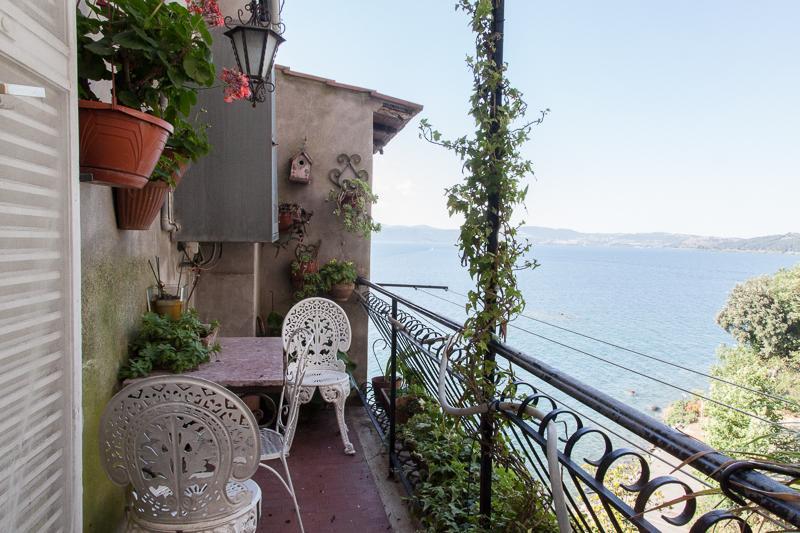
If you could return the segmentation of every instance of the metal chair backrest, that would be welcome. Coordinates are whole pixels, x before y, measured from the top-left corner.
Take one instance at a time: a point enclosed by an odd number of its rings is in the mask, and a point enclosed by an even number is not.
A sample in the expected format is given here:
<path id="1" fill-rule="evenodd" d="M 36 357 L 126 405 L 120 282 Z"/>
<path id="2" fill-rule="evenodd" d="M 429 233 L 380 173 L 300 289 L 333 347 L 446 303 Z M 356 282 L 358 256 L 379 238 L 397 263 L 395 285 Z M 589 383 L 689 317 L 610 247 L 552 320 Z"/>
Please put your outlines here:
<path id="1" fill-rule="evenodd" d="M 307 328 L 311 333 L 312 337 L 309 348 L 308 357 L 309 369 L 325 369 L 345 371 L 345 362 L 338 358 L 338 351 L 346 352 L 350 348 L 351 340 L 351 327 L 346 314 L 340 306 L 331 300 L 324 298 L 315 297 L 302 300 L 293 306 L 286 315 L 282 328 L 282 335 L 284 350 L 288 347 L 289 340 L 291 333 L 300 328 Z"/>
<path id="2" fill-rule="evenodd" d="M 129 496 L 132 511 L 145 520 L 177 526 L 223 517 L 251 503 L 251 495 L 236 484 L 228 486 L 231 481 L 242 482 L 251 478 L 257 470 L 260 453 L 258 425 L 251 411 L 235 394 L 210 381 L 178 375 L 146 378 L 128 385 L 113 397 L 104 411 L 100 431 L 101 458 L 104 469 L 114 483 L 123 486 L 132 485 Z"/>
<path id="3" fill-rule="evenodd" d="M 302 383 L 307 367 L 310 342 L 313 337 L 312 333 L 306 328 L 298 328 L 289 337 L 288 348 L 284 351 L 285 365 L 287 372 L 286 381 L 280 399 L 276 425 L 276 429 L 283 437 L 283 447 L 286 454 L 290 450 L 297 424 L 299 413 L 301 387 L 297 385 Z"/>

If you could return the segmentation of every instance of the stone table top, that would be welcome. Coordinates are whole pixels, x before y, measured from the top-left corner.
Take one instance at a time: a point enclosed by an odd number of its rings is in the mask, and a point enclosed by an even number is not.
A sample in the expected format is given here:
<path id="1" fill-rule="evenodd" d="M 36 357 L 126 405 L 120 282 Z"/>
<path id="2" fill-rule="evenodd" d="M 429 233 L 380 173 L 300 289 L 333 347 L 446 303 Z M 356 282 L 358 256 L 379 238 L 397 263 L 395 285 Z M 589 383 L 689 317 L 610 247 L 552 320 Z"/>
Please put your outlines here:
<path id="1" fill-rule="evenodd" d="M 217 341 L 221 347 L 221 351 L 216 354 L 216 359 L 200 365 L 196 370 L 184 372 L 183 375 L 205 379 L 226 387 L 281 387 L 284 383 L 284 367 L 282 341 L 281 337 L 219 337 Z M 126 380 L 126 384 L 137 380 Z"/>

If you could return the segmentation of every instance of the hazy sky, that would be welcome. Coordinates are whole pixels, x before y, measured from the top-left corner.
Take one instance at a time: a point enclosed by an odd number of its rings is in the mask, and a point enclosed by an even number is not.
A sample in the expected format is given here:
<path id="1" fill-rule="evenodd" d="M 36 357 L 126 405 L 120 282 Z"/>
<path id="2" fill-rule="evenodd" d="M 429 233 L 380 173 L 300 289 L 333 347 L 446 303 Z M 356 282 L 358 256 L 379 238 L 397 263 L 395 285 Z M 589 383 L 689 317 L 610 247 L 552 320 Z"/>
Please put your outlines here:
<path id="1" fill-rule="evenodd" d="M 535 166 L 524 219 L 528 224 L 591 231 L 666 231 L 728 236 L 750 236 L 800 230 L 800 1 L 671 0 L 667 2 L 506 0 L 506 52 L 512 83 L 524 92 L 532 114 L 547 107 L 553 111 L 524 150 Z M 287 41 L 280 49 L 277 61 L 293 68 L 424 104 L 425 110 L 392 141 L 374 164 L 375 189 L 381 198 L 373 213 L 380 222 L 454 227 L 459 223 L 446 215 L 443 189 L 461 179 L 459 162 L 449 153 L 417 138 L 418 118 L 427 117 L 437 128 L 454 137 L 472 130 L 467 113 L 471 79 L 463 60 L 475 45 L 464 14 L 455 11 L 451 0 L 351 0 L 335 2 L 319 0 L 287 0 L 284 11 Z"/>

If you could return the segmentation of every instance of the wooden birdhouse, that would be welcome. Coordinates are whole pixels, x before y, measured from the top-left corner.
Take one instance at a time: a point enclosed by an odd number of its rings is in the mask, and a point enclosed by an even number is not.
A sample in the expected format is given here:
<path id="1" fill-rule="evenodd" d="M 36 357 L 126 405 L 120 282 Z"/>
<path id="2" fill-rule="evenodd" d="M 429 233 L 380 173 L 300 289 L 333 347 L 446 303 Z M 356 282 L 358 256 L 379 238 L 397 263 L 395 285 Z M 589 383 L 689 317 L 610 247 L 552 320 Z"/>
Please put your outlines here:
<path id="1" fill-rule="evenodd" d="M 289 177 L 289 181 L 299 183 L 308 184 L 311 180 L 311 170 L 313 162 L 310 156 L 306 152 L 304 148 L 297 154 L 290 159 L 291 165 Z"/>

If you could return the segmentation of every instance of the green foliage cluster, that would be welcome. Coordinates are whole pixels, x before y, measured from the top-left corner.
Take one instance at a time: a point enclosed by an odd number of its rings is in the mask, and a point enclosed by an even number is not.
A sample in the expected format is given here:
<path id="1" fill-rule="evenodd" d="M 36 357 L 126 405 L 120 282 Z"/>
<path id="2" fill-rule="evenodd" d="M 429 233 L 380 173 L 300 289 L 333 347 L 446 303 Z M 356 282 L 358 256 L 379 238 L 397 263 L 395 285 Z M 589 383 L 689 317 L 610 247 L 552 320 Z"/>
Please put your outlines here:
<path id="1" fill-rule="evenodd" d="M 703 415 L 702 428 L 709 444 L 734 456 L 767 456 L 775 460 L 788 460 L 796 456 L 800 449 L 800 441 L 796 434 L 782 430 L 778 425 L 791 418 L 796 419 L 800 410 L 800 389 L 796 386 L 800 379 L 800 265 L 782 270 L 771 276 L 756 277 L 736 286 L 717 318 L 718 323 L 738 341 L 737 346 L 722 346 L 718 351 L 719 363 L 711 369 L 711 375 L 724 381 L 712 380 L 708 394 L 711 401 L 702 402 Z M 666 421 L 676 426 L 693 416 L 680 401 L 669 408 L 675 419 Z M 771 422 L 762 421 L 720 404 L 728 405 Z M 746 390 L 741 386 L 766 394 L 762 395 Z M 726 381 L 740 386 L 728 385 Z"/>
<path id="2" fill-rule="evenodd" d="M 421 136 L 454 152 L 463 162 L 464 180 L 447 190 L 447 205 L 451 216 L 463 217 L 458 243 L 464 263 L 477 287 L 469 292 L 464 336 L 468 342 L 464 355 L 453 363 L 454 369 L 466 377 L 470 403 L 486 401 L 496 393 L 484 377 L 499 371 L 496 365 L 484 360 L 488 346 L 497 328 L 510 321 L 524 309 L 524 300 L 516 281 L 516 270 L 536 267 L 536 262 L 525 259 L 532 246 L 517 234 L 522 222 L 513 222 L 515 209 L 523 205 L 528 190 L 521 182 L 533 173 L 532 163 L 521 155 L 521 147 L 528 139 L 532 127 L 542 121 L 545 112 L 535 121 L 523 122 L 527 107 L 519 91 L 510 86 L 505 76 L 506 65 L 498 66 L 493 59 L 498 39 L 503 37 L 493 29 L 492 0 L 458 0 L 455 7 L 469 14 L 471 27 L 476 36 L 476 56 L 466 59 L 473 76 L 473 93 L 470 100 L 470 113 L 475 123 L 475 134 L 448 141 L 425 120 L 420 123 Z M 496 252 L 492 251 L 493 241 L 491 230 L 493 224 L 499 225 Z M 493 201 L 499 206 L 496 210 L 489 207 Z M 503 93 L 504 101 L 498 100 L 498 93 Z"/>
<path id="3" fill-rule="evenodd" d="M 305 273 L 303 280 L 303 284 L 301 288 L 294 292 L 294 296 L 296 300 L 301 300 L 307 298 L 319 296 L 323 294 L 327 291 L 324 281 L 319 273 Z"/>
<path id="4" fill-rule="evenodd" d="M 340 261 L 336 259 L 332 259 L 322 266 L 319 273 L 322 279 L 324 286 L 330 289 L 333 285 L 340 284 L 354 283 L 359 275 L 352 261 Z"/>
<path id="5" fill-rule="evenodd" d="M 479 454 L 478 444 L 462 430 L 457 420 L 444 415 L 435 400 L 429 398 L 421 387 L 410 386 L 410 393 L 420 397 L 418 412 L 399 428 L 398 438 L 412 451 L 412 458 L 419 468 L 420 480 L 416 487 L 414 497 L 419 506 L 418 518 L 423 531 L 432 532 L 502 532 L 554 532 L 558 531 L 554 516 L 547 509 L 548 497 L 544 494 L 539 484 L 517 471 L 497 465 L 493 471 L 493 503 L 491 521 L 487 528 L 481 526 L 478 506 Z"/>
<path id="6" fill-rule="evenodd" d="M 113 74 L 117 99 L 123 105 L 150 113 L 171 123 L 175 130 L 167 145 L 174 152 L 175 157 L 162 157 L 152 178 L 166 181 L 172 184 L 172 175 L 179 165 L 195 160 L 209 152 L 209 147 L 205 126 L 196 126 L 189 119 L 192 109 L 197 103 L 198 88 L 211 86 L 216 78 L 211 52 L 212 37 L 201 14 L 191 14 L 182 3 L 159 0 L 110 0 L 103 2 L 87 2 L 89 14 L 77 10 L 79 96 L 85 99 L 98 100 L 90 84 L 90 80 L 111 80 Z"/>
<path id="7" fill-rule="evenodd" d="M 683 398 L 671 404 L 665 414 L 664 420 L 666 424 L 675 427 L 685 427 L 699 421 L 702 407 L 700 400 L 695 398 Z"/>
<path id="8" fill-rule="evenodd" d="M 219 345 L 205 346 L 201 338 L 212 332 L 219 325 L 216 321 L 209 325 L 203 324 L 199 319 L 195 310 L 184 312 L 178 321 L 155 313 L 145 313 L 142 318 L 142 324 L 137 336 L 130 344 L 130 358 L 126 366 L 121 368 L 119 374 L 121 379 L 133 378 L 146 376 L 154 370 L 165 370 L 178 373 L 192 369 L 209 360 L 211 354 L 220 350 Z"/>
<path id="9" fill-rule="evenodd" d="M 708 417 L 705 428 L 709 445 L 734 455 L 767 454 L 777 460 L 790 460 L 800 449 L 800 440 L 797 435 L 712 402 L 706 402 L 704 409 Z M 718 353 L 720 363 L 712 369 L 711 374 L 737 384 L 778 397 L 789 397 L 798 395 L 797 384 L 800 380 L 799 361 L 780 358 L 766 359 L 750 347 L 741 345 L 736 347 L 721 347 Z M 755 394 L 737 387 L 714 381 L 710 386 L 710 399 L 732 406 L 779 424 L 792 410 L 791 405 L 776 399 Z"/>
<path id="10" fill-rule="evenodd" d="M 357 277 L 357 271 L 352 261 L 340 261 L 336 259 L 332 259 L 321 267 L 319 273 L 306 273 L 304 276 L 303 286 L 294 293 L 295 299 L 300 300 L 311 297 L 319 296 L 328 293 L 331 289 L 333 285 L 343 283 L 354 283 Z M 300 271 L 300 262 L 294 261 L 291 268 L 294 273 Z"/>
<path id="11" fill-rule="evenodd" d="M 367 206 L 377 203 L 378 198 L 373 192 L 368 182 L 359 178 L 350 178 L 345 181 L 343 190 L 333 189 L 329 192 L 329 200 L 337 202 L 333 213 L 341 218 L 343 226 L 346 231 L 368 238 L 372 232 L 379 232 L 382 226 L 373 220 Z"/>
<path id="12" fill-rule="evenodd" d="M 787 358 L 800 351 L 800 264 L 791 269 L 784 269 L 772 276 L 764 276 L 751 279 L 735 287 L 717 319 L 720 326 L 733 335 L 736 340 L 743 345 L 749 347 L 763 358 L 782 357 Z"/>

